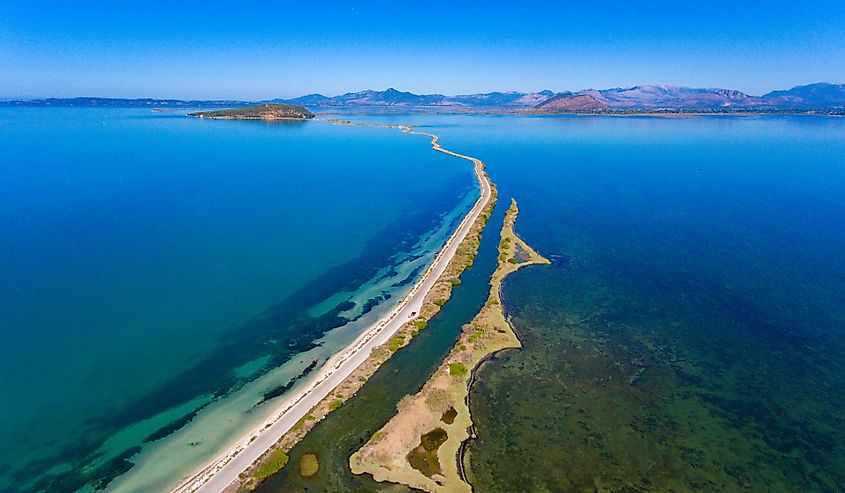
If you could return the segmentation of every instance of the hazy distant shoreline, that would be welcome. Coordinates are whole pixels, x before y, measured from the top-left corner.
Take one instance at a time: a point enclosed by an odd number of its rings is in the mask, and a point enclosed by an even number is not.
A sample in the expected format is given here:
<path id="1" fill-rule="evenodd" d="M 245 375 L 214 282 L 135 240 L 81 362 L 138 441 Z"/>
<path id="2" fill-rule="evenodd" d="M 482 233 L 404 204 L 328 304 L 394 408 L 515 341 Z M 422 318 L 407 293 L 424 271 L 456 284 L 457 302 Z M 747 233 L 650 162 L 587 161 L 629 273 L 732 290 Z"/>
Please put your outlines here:
<path id="1" fill-rule="evenodd" d="M 614 114 L 645 113 L 703 113 L 710 114 L 763 113 L 818 113 L 839 115 L 845 113 L 845 85 L 820 82 L 754 96 L 735 89 L 682 87 L 665 85 L 642 85 L 624 88 L 594 89 L 555 92 L 547 89 L 539 92 L 500 91 L 450 96 L 439 94 L 416 94 L 391 88 L 382 91 L 370 90 L 352 92 L 330 97 L 319 94 L 310 94 L 290 99 L 275 98 L 252 101 L 242 100 L 192 100 L 143 98 L 139 99 L 90 97 L 56 98 L 0 101 L 0 107 L 92 107 L 209 108 L 230 108 L 274 104 L 290 104 L 305 107 L 312 111 L 372 111 L 376 109 L 390 111 L 461 113 L 497 113 L 501 112 Z"/>

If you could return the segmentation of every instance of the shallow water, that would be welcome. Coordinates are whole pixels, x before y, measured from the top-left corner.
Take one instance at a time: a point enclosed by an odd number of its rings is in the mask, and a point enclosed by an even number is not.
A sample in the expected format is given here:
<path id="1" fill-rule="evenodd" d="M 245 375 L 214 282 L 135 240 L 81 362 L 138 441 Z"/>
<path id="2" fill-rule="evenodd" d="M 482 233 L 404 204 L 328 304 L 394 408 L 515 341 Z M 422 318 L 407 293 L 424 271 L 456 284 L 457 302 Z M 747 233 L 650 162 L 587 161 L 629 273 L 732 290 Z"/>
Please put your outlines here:
<path id="1" fill-rule="evenodd" d="M 357 120 L 417 124 L 440 136 L 444 147 L 485 160 L 504 204 L 513 195 L 521 204 L 517 232 L 555 264 L 522 270 L 505 281 L 504 298 L 525 348 L 503 354 L 482 368 L 471 398 L 479 439 L 470 445 L 469 469 L 477 491 L 839 491 L 845 489 L 845 414 L 845 168 L 845 120 L 813 117 L 710 117 L 694 119 L 403 115 L 378 116 L 356 115 Z M 406 253 L 465 197 L 445 190 L 467 190 L 472 181 L 468 168 L 464 174 L 436 178 L 431 190 L 405 190 L 393 197 L 420 216 L 383 217 L 357 252 L 335 251 L 337 267 L 312 276 L 271 310 L 236 330 L 203 328 L 169 340 L 182 367 L 195 369 L 175 381 L 200 403 L 212 382 L 251 378 L 289 357 L 285 345 L 304 350 L 323 322 L 337 323 L 346 297 L 330 294 L 354 290 L 384 271 L 395 245 Z M 317 453 L 321 471 L 306 480 L 291 466 L 265 484 L 261 491 L 406 491 L 348 473 L 347 457 L 388 420 L 402 395 L 416 392 L 486 297 L 486 283 L 495 263 L 495 235 L 488 229 L 478 258 L 447 305 L 422 334 L 381 368 L 356 396 L 322 422 L 290 453 L 293 466 L 304 453 Z M 360 157 L 359 166 L 372 166 L 374 144 L 425 158 L 411 161 L 410 175 L 430 173 L 428 159 L 451 161 L 404 135 L 371 129 L 351 134 L 330 126 L 330 141 L 359 146 L 355 152 L 332 151 L 339 164 Z M 3 349 L 14 357 L 2 371 L 15 377 L 2 394 L 4 404 L 31 388 L 50 389 L 41 395 L 79 396 L 79 387 L 26 383 L 15 343 L 3 340 Z M 168 409 L 154 392 L 147 403 L 122 408 L 117 422 L 94 421 L 94 429 L 113 430 L 153 409 Z M 217 334 L 206 343 L 238 350 L 229 355 L 193 356 L 197 332 Z M 257 124 L 216 131 L 208 142 L 242 131 L 275 141 L 281 132 Z M 49 140 L 32 142 L 27 155 L 47 154 Z M 64 354 L 56 348 L 36 361 L 35 370 Z M 279 255 L 307 258 L 308 250 L 291 248 Z M 266 294 L 267 286 L 259 284 L 241 299 Z M 273 150 L 248 139 L 250 152 Z M 310 361 L 305 357 L 287 371 L 293 375 Z M 275 275 L 286 275 L 290 264 L 279 261 Z M 166 423 L 185 411 L 179 408 L 160 420 Z M 303 146 L 298 126 L 290 137 Z M 489 224 L 501 224 L 501 207 Z M 4 222 L 22 216 L 0 212 Z M 108 400 L 82 400 L 97 407 Z M 316 143 L 310 152 L 330 152 Z M 231 173 L 225 159 L 216 167 Z M 393 169 L 388 162 L 376 174 Z M 193 134 L 181 127 L 175 135 Z"/>
<path id="2" fill-rule="evenodd" d="M 483 159 L 503 201 L 515 196 L 521 206 L 516 231 L 555 264 L 521 270 L 506 281 L 503 296 L 525 348 L 505 353 L 482 368 L 471 398 L 479 438 L 470 445 L 468 464 L 477 492 L 605 491 L 840 491 L 845 489 L 845 282 L 845 119 L 805 117 L 715 117 L 684 119 L 639 118 L 394 115 L 358 116 L 373 122 L 412 123 L 441 136 L 444 147 Z M 341 492 L 392 488 L 350 474 L 344 460 L 393 414 L 393 406 L 406 393 L 416 392 L 422 382 L 398 382 L 404 371 L 397 361 L 394 369 L 378 373 L 347 405 L 348 413 L 329 416 L 292 454 L 293 461 L 304 452 L 323 452 L 334 466 L 322 479 L 302 479 L 290 468 L 268 483 L 262 491 L 321 491 L 326 484 Z M 485 285 L 463 283 L 445 309 L 465 308 L 460 296 L 485 296 Z M 444 351 L 431 351 L 414 341 L 396 357 L 441 359 Z M 452 336 L 468 318 L 448 322 Z"/>
<path id="3" fill-rule="evenodd" d="M 412 491 L 402 486 L 375 482 L 367 475 L 352 475 L 347 459 L 393 416 L 396 404 L 404 395 L 416 393 L 439 365 L 457 339 L 462 326 L 471 320 L 487 298 L 489 279 L 496 266 L 498 238 L 496 225 L 502 223 L 506 202 L 500 201 L 489 221 L 482 238 L 474 264 L 461 275 L 461 282 L 441 311 L 430 320 L 426 328 L 382 365 L 357 393 L 319 423 L 290 452 L 290 465 L 257 488 L 258 493 L 283 493 L 313 491 L 349 492 L 378 491 L 396 493 Z M 314 477 L 304 478 L 298 472 L 298 464 L 304 454 L 317 454 L 321 469 Z"/>
<path id="4" fill-rule="evenodd" d="M 804 117 L 718 117 L 675 120 L 648 118 L 495 118 L 461 121 L 457 128 L 443 130 L 450 144 L 489 161 L 492 179 L 521 202 L 517 230 L 543 254 L 554 256 L 556 265 L 519 272 L 505 283 L 504 298 L 526 348 L 510 352 L 483 368 L 471 395 L 479 438 L 470 448 L 470 468 L 477 491 L 838 491 L 845 488 L 845 223 L 845 129 L 843 119 Z"/>
<path id="5" fill-rule="evenodd" d="M 0 142 L 5 152 L 0 168 L 0 285 L 0 373 L 0 490 L 74 491 L 90 481 L 99 486 L 137 462 L 145 466 L 109 486 L 118 491 L 160 490 L 222 447 L 272 409 L 272 397 L 300 384 L 311 370 L 400 298 L 427 264 L 477 195 L 471 169 L 430 150 L 426 141 L 393 130 L 335 126 L 326 122 L 276 124 L 189 119 L 178 113 L 157 113 L 136 109 L 3 108 L 0 112 Z"/>

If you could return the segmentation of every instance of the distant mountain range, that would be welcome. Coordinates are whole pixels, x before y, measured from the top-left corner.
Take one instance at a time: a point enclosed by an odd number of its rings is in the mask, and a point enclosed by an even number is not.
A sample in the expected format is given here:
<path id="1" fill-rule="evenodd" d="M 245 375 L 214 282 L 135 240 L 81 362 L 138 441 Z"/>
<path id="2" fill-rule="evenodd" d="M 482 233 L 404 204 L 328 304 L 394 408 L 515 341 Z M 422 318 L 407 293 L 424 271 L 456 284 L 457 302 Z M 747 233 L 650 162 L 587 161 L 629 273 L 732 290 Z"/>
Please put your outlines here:
<path id="1" fill-rule="evenodd" d="M 840 113 L 845 110 L 845 84 L 816 83 L 768 93 L 761 96 L 752 96 L 736 90 L 715 88 L 711 89 L 650 85 L 632 87 L 557 93 L 547 90 L 534 93 L 503 92 L 450 96 L 439 94 L 420 95 L 391 88 L 383 91 L 368 90 L 331 97 L 315 94 L 311 94 L 292 99 L 278 99 L 255 101 L 215 100 L 211 101 L 162 99 L 56 98 L 22 101 L 2 101 L 0 106 L 135 106 L 158 107 L 229 107 L 273 103 L 295 104 L 318 110 L 365 108 L 379 108 L 387 110 L 418 109 L 438 109 L 446 111 L 499 110 L 512 111 L 571 112 L 695 111 L 820 111 Z"/>
<path id="2" fill-rule="evenodd" d="M 752 96 L 736 90 L 722 89 L 704 89 L 668 86 L 645 85 L 628 88 L 620 88 L 561 93 L 539 104 L 534 108 L 550 110 L 600 111 L 609 110 L 661 110 L 678 111 L 682 110 L 695 111 L 773 110 L 788 111 L 832 110 L 845 108 L 845 84 L 816 83 L 781 91 L 774 91 L 761 96 Z"/>
<path id="3" fill-rule="evenodd" d="M 370 90 L 345 94 L 333 97 L 328 97 L 318 94 L 312 94 L 289 100 L 272 100 L 276 102 L 283 102 L 323 108 L 359 106 L 437 107 L 478 108 L 531 108 L 554 96 L 554 92 L 548 90 L 537 93 L 505 92 L 494 92 L 482 94 L 447 96 L 440 94 L 419 95 L 390 88 L 384 91 L 376 91 Z"/>

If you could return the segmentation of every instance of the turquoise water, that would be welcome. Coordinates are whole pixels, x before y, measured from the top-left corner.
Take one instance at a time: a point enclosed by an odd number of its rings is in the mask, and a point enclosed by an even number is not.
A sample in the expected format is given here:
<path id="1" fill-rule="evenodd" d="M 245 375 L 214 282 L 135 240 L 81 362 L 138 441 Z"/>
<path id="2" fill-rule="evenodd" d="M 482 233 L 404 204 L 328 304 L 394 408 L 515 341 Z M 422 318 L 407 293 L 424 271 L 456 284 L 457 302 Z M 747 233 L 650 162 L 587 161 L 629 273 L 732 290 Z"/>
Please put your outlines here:
<path id="1" fill-rule="evenodd" d="M 521 270 L 505 282 L 503 297 L 525 348 L 505 353 L 481 369 L 471 399 L 478 430 L 467 466 L 478 491 L 840 491 L 845 489 L 845 255 L 845 119 L 808 117 L 627 118 L 399 115 L 357 116 L 359 120 L 416 124 L 441 136 L 444 147 L 483 159 L 504 203 L 513 195 L 521 205 L 517 231 L 555 264 Z M 139 465 L 108 486 L 116 491 L 144 491 L 142 484 L 163 484 L 174 472 L 161 457 L 206 453 L 237 432 L 213 433 L 235 415 L 246 422 L 268 406 L 242 411 L 290 382 L 357 330 L 358 314 L 387 287 L 414 276 L 416 252 L 429 252 L 472 198 L 470 170 L 430 150 L 424 141 L 380 129 L 337 127 L 318 122 L 283 127 L 243 122 L 205 122 L 133 110 L 69 110 L 53 122 L 43 118 L 66 110 L 15 110 L 0 114 L 4 159 L 0 214 L 2 266 L 2 337 L 4 384 L 0 409 L 2 477 L 42 477 L 60 455 L 72 464 L 106 463 L 91 451 L 118 458 L 129 445 L 204 406 L 191 424 L 149 445 L 131 459 Z M 318 453 L 322 472 L 307 480 L 293 466 L 268 482 L 261 491 L 403 491 L 348 473 L 347 457 L 389 418 L 398 399 L 418 389 L 486 295 L 486 280 L 495 260 L 495 239 L 488 229 L 477 261 L 440 315 L 338 411 L 320 423 L 291 454 Z M 366 190 L 323 208 L 325 177 L 336 177 L 333 191 Z M 42 326 L 8 324 L 27 310 Z M 309 344 L 328 327 L 346 323 L 348 328 L 329 332 L 317 348 Z M 98 474 L 125 468 L 126 463 L 111 461 Z M 55 469 L 64 484 L 81 476 Z M 324 222 L 296 221 L 309 213 Z"/>
<path id="2" fill-rule="evenodd" d="M 595 491 L 726 491 L 829 492 L 845 490 L 845 192 L 845 119 L 809 117 L 713 117 L 686 119 L 638 118 L 393 115 L 362 117 L 370 121 L 412 123 L 441 136 L 444 147 L 483 159 L 504 203 L 513 195 L 520 203 L 517 232 L 554 262 L 515 273 L 504 283 L 504 301 L 525 347 L 503 353 L 480 370 L 470 398 L 479 438 L 471 443 L 467 467 L 476 492 Z M 261 492 L 406 490 L 350 475 L 347 457 L 389 418 L 402 395 L 416 392 L 424 379 L 396 378 L 406 370 L 431 373 L 418 360 L 442 358 L 443 348 L 428 340 L 414 341 L 384 367 L 335 415 L 328 416 L 292 453 L 293 465 L 262 486 Z M 455 314 L 424 335 L 452 341 L 487 287 L 464 282 L 445 308 Z M 303 453 L 317 453 L 327 470 L 310 479 L 298 476 L 296 462 Z"/>
<path id="3" fill-rule="evenodd" d="M 357 393 L 319 423 L 289 453 L 289 466 L 270 478 L 259 486 L 257 493 L 332 492 L 365 492 L 406 493 L 412 490 L 396 484 L 375 482 L 369 475 L 353 475 L 349 469 L 348 457 L 358 449 L 394 415 L 397 403 L 404 395 L 416 393 L 439 365 L 456 341 L 462 326 L 472 319 L 487 298 L 489 279 L 496 267 L 498 238 L 496 224 L 501 225 L 508 202 L 499 202 L 490 219 L 481 240 L 477 256 L 472 266 L 461 274 L 461 282 L 441 311 L 430 320 L 426 328 L 382 365 Z M 320 465 L 318 474 L 304 479 L 299 473 L 299 462 L 304 454 L 316 454 Z"/>
<path id="4" fill-rule="evenodd" d="M 471 169 L 458 161 L 430 150 L 426 140 L 383 129 L 335 126 L 326 122 L 283 123 L 206 121 L 136 109 L 15 109 L 0 110 L 0 232 L 0 373 L 0 490 L 74 491 L 86 484 L 101 487 L 136 463 L 127 478 L 109 483 L 117 491 L 149 491 L 172 483 L 191 466 L 209 457 L 270 409 L 274 398 L 297 385 L 336 348 L 347 342 L 405 292 L 477 196 Z"/>

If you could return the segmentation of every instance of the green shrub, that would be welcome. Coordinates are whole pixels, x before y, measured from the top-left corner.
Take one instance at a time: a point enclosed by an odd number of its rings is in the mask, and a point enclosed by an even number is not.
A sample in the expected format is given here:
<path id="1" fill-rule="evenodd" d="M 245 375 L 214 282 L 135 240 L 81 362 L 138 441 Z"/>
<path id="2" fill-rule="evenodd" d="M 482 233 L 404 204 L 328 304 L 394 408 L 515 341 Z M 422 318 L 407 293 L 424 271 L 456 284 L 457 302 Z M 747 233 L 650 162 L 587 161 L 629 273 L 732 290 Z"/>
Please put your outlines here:
<path id="1" fill-rule="evenodd" d="M 461 280 L 460 279 L 456 277 L 451 280 L 451 283 L 452 287 L 456 287 L 460 285 L 461 284 Z"/>
<path id="2" fill-rule="evenodd" d="M 276 450 L 270 457 L 268 461 L 259 465 L 254 474 L 254 475 L 257 480 L 261 481 L 276 473 L 282 469 L 287 465 L 289 458 L 285 452 L 281 450 Z"/>
<path id="3" fill-rule="evenodd" d="M 449 392 L 444 389 L 438 388 L 432 388 L 429 392 L 425 399 L 426 403 L 431 410 L 437 413 L 442 413 L 452 407 L 452 398 Z"/>
<path id="4" fill-rule="evenodd" d="M 457 362 L 458 363 L 453 363 L 449 365 L 449 371 L 450 375 L 457 377 L 461 377 L 466 375 L 468 373 L 468 369 L 466 367 L 463 363 Z"/>
<path id="5" fill-rule="evenodd" d="M 388 344 L 388 348 L 391 352 L 395 352 L 403 346 L 405 342 L 405 338 L 403 334 L 398 334 L 390 339 Z"/>
<path id="6" fill-rule="evenodd" d="M 343 401 L 339 399 L 336 399 L 331 402 L 330 402 L 328 407 L 329 411 L 333 411 L 339 408 L 343 405 Z"/>
<path id="7" fill-rule="evenodd" d="M 412 323 L 413 326 L 418 330 L 422 330 L 427 326 L 427 322 L 428 321 L 423 318 L 416 318 Z"/>

